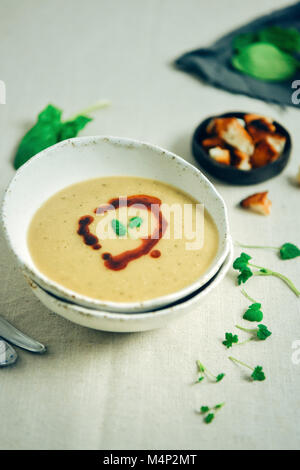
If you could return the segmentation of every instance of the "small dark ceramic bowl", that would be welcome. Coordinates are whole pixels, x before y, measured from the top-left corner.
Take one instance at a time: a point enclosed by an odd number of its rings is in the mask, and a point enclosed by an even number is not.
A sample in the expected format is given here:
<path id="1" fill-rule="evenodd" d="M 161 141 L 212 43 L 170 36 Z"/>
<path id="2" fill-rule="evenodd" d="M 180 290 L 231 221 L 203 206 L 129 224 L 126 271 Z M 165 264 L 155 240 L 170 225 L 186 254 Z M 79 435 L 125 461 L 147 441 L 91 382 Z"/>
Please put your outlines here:
<path id="1" fill-rule="evenodd" d="M 235 112 L 230 112 L 217 116 L 212 116 L 202 121 L 195 131 L 192 140 L 192 148 L 193 154 L 201 167 L 213 176 L 219 179 L 235 185 L 250 185 L 259 183 L 267 180 L 281 173 L 286 166 L 290 156 L 292 145 L 290 135 L 287 130 L 276 121 L 274 123 L 277 132 L 286 137 L 286 143 L 283 152 L 277 160 L 262 167 L 249 170 L 240 170 L 232 166 L 221 164 L 212 159 L 206 150 L 202 145 L 201 142 L 206 136 L 206 128 L 211 119 L 216 118 L 234 117 L 243 119 L 243 116 L 249 113 Z"/>

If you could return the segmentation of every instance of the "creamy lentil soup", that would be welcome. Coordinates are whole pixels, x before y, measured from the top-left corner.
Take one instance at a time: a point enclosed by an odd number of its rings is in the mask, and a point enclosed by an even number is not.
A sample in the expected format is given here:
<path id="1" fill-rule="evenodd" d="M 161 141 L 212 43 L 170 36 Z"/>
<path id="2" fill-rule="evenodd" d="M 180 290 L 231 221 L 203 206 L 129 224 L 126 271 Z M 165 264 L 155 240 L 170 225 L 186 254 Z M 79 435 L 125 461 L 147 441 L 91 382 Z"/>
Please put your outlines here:
<path id="1" fill-rule="evenodd" d="M 208 269 L 216 255 L 218 248 L 218 231 L 210 214 L 204 209 L 202 226 L 203 244 L 200 249 L 187 249 L 187 244 L 191 241 L 185 233 L 183 216 L 181 221 L 182 227 L 178 226 L 175 216 L 167 218 L 166 207 L 174 204 L 183 209 L 189 205 L 195 223 L 197 201 L 179 189 L 159 181 L 135 177 L 123 177 L 116 176 L 89 180 L 69 186 L 55 194 L 42 205 L 34 215 L 28 230 L 28 243 L 30 252 L 36 267 L 50 279 L 75 292 L 96 299 L 115 302 L 137 302 L 147 300 L 175 292 L 193 283 Z M 182 234 L 179 238 L 177 229 L 181 229 Z"/>

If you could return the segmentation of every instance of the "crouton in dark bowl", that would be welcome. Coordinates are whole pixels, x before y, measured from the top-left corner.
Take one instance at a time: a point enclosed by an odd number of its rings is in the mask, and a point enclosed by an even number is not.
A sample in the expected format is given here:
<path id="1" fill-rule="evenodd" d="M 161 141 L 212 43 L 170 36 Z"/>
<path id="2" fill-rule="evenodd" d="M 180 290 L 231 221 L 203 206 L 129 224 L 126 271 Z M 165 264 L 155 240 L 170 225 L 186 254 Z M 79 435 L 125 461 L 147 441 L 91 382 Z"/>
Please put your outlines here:
<path id="1" fill-rule="evenodd" d="M 247 185 L 256 184 L 267 180 L 281 173 L 287 164 L 290 156 L 292 144 L 290 135 L 286 129 L 277 122 L 265 116 L 242 112 L 230 112 L 217 116 L 212 116 L 202 121 L 195 131 L 192 140 L 192 148 L 194 156 L 202 168 L 213 176 L 219 179 L 235 185 Z"/>

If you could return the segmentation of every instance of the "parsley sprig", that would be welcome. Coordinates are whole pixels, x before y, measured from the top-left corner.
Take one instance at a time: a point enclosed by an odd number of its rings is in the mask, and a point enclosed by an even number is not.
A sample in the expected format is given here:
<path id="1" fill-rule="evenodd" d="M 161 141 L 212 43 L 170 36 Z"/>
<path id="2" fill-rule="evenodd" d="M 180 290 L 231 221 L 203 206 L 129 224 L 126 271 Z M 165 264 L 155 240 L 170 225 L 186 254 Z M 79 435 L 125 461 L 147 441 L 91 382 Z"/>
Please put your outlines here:
<path id="1" fill-rule="evenodd" d="M 223 346 L 224 344 L 227 348 L 228 349 L 232 347 L 234 345 L 232 344 L 237 344 L 239 340 L 237 335 L 232 335 L 234 334 L 228 332 L 226 333 L 225 334 L 225 340 L 223 342 Z"/>
<path id="2" fill-rule="evenodd" d="M 240 272 L 238 276 L 238 283 L 239 285 L 246 282 L 251 277 L 255 275 L 258 276 L 273 276 L 277 277 L 285 282 L 289 287 L 299 298 L 300 292 L 292 282 L 292 281 L 285 276 L 280 273 L 274 271 L 254 264 L 249 262 L 253 258 L 245 253 L 241 253 L 241 255 L 235 260 L 232 267 Z M 252 272 L 252 268 L 256 269 L 256 271 Z"/>
<path id="3" fill-rule="evenodd" d="M 197 360 L 196 362 L 199 374 L 200 374 L 198 378 L 197 383 L 201 382 L 204 380 L 205 376 L 208 378 L 209 378 L 216 382 L 220 382 L 225 376 L 225 373 L 220 373 L 216 376 L 209 371 L 200 361 L 201 360 Z"/>
<path id="4" fill-rule="evenodd" d="M 261 310 L 261 304 L 259 303 L 254 303 L 250 305 L 245 313 L 244 312 L 243 318 L 246 320 L 253 322 L 260 322 L 263 318 L 263 313 Z"/>
<path id="5" fill-rule="evenodd" d="M 251 375 L 252 380 L 255 381 L 264 381 L 266 378 L 263 369 L 263 367 L 258 365 L 259 366 L 254 367 L 254 368 L 243 362 L 231 356 L 229 356 L 229 359 L 233 362 L 237 363 L 253 371 Z"/>
<path id="6" fill-rule="evenodd" d="M 285 243 L 279 247 L 266 246 L 254 245 L 248 245 L 242 244 L 237 242 L 237 245 L 243 248 L 252 249 L 267 249 L 274 250 L 278 252 L 279 256 L 282 260 L 287 260 L 295 258 L 299 256 L 300 256 L 300 249 L 295 245 L 289 242 Z"/>
<path id="7" fill-rule="evenodd" d="M 260 340 L 265 340 L 270 336 L 272 335 L 272 332 L 268 330 L 267 326 L 263 325 L 264 324 L 259 324 L 257 328 L 251 329 L 249 329 L 236 325 L 236 329 L 237 328 L 243 331 L 244 331 L 253 335 L 248 341 L 258 338 L 256 339 Z"/>
<path id="8" fill-rule="evenodd" d="M 209 424 L 214 420 L 216 412 L 220 410 L 225 404 L 225 402 L 222 403 L 218 404 L 213 407 L 206 406 L 202 406 L 200 409 L 201 414 L 205 415 L 204 419 L 204 423 Z"/>
<path id="9" fill-rule="evenodd" d="M 224 344 L 227 348 L 227 349 L 231 348 L 234 344 L 241 345 L 242 345 L 251 341 L 255 339 L 261 340 L 265 340 L 270 336 L 272 335 L 272 332 L 268 330 L 267 326 L 263 325 L 264 324 L 259 324 L 256 328 L 252 329 L 248 329 L 238 325 L 235 327 L 252 335 L 249 339 L 242 342 L 239 342 L 239 340 L 238 336 L 228 332 L 225 333 L 225 339 L 223 342 L 223 346 Z"/>
<path id="10" fill-rule="evenodd" d="M 244 319 L 253 322 L 261 322 L 263 318 L 263 313 L 261 309 L 262 305 L 258 302 L 248 295 L 244 289 L 240 290 L 244 296 L 249 300 L 252 302 L 252 303 L 244 314 L 243 317 Z"/>

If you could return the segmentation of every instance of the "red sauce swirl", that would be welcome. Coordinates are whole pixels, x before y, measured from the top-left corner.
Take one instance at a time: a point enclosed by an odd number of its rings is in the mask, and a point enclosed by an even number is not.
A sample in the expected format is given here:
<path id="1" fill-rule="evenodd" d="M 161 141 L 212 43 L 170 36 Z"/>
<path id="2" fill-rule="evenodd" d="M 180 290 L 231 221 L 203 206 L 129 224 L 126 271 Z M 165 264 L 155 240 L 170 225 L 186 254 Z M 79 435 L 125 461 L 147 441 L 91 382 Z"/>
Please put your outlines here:
<path id="1" fill-rule="evenodd" d="M 161 256 L 161 252 L 158 250 L 153 250 L 152 252 L 151 250 L 150 256 L 153 258 L 157 258 Z"/>
<path id="2" fill-rule="evenodd" d="M 111 210 L 117 209 L 121 207 L 139 206 L 141 205 L 145 206 L 147 210 L 153 214 L 157 221 L 157 225 L 153 233 L 149 236 L 141 239 L 140 245 L 134 249 L 125 251 L 119 254 L 114 256 L 110 253 L 103 253 L 102 258 L 104 261 L 104 265 L 109 269 L 117 271 L 126 268 L 129 262 L 139 258 L 144 255 L 150 254 L 153 258 L 158 258 L 161 254 L 159 250 L 152 250 L 165 233 L 167 226 L 167 222 L 160 209 L 161 204 L 161 200 L 158 198 L 146 195 L 135 195 L 124 198 L 112 198 L 106 205 L 98 207 L 94 211 L 95 214 L 103 214 Z M 98 238 L 90 232 L 89 225 L 93 222 L 94 218 L 90 216 L 83 216 L 79 221 L 79 228 L 77 233 L 83 237 L 86 244 L 91 246 L 95 249 L 101 248 L 101 246 L 98 242 Z"/>
<path id="3" fill-rule="evenodd" d="M 96 250 L 101 248 L 101 246 L 97 237 L 90 232 L 90 230 L 89 225 L 94 221 L 94 217 L 87 215 L 80 218 L 78 223 L 79 227 L 77 231 L 78 234 L 83 237 L 84 243 L 89 246 Z"/>

